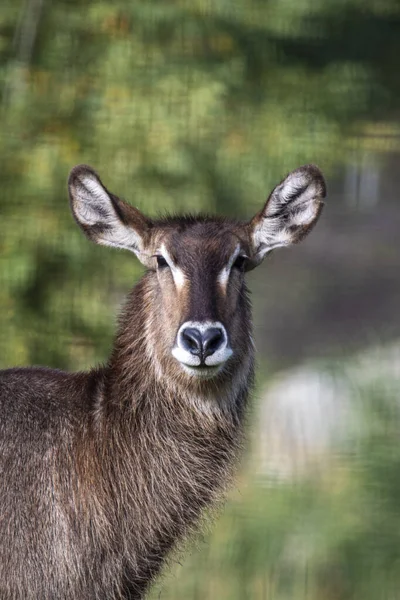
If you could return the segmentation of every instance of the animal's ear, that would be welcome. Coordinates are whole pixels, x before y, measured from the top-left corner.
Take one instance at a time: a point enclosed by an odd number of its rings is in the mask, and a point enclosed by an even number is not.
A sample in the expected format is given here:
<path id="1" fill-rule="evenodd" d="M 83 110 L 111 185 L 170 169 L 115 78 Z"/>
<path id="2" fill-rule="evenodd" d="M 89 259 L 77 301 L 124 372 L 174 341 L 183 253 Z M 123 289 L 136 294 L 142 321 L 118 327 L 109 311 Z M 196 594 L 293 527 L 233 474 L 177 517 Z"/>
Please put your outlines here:
<path id="1" fill-rule="evenodd" d="M 321 171 L 314 165 L 307 165 L 299 168 L 290 173 L 272 192 L 263 208 L 249 223 L 251 243 L 253 248 L 253 255 L 251 261 L 253 267 L 260 263 L 266 254 L 277 247 L 286 246 L 298 242 L 305 237 L 316 223 L 323 207 L 323 199 L 326 195 L 326 185 Z"/>
<path id="2" fill-rule="evenodd" d="M 144 216 L 141 212 L 109 192 L 102 183 L 96 172 L 90 167 L 86 165 L 78 165 L 71 170 L 68 181 L 68 186 L 72 211 L 76 221 L 88 238 L 99 244 L 130 250 L 135 253 L 144 264 L 149 264 L 149 257 L 146 252 L 151 225 L 151 221 Z"/>

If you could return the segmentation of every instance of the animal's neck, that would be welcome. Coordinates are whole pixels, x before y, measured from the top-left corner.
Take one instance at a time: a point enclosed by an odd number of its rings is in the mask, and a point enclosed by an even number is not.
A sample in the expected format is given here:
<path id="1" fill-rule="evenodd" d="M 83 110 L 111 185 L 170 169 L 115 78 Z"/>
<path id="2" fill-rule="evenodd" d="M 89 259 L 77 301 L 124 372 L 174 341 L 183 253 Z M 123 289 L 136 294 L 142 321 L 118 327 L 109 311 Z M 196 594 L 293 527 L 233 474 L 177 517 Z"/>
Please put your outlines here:
<path id="1" fill-rule="evenodd" d="M 192 384 L 171 381 L 167 375 L 163 376 L 162 367 L 149 342 L 149 336 L 157 337 L 150 331 L 151 319 L 147 316 L 151 313 L 152 291 L 150 279 L 146 274 L 132 291 L 121 317 L 120 328 L 108 368 L 109 380 L 105 384 L 103 398 L 108 420 L 122 419 L 118 426 L 109 428 L 119 436 L 126 435 L 127 448 L 132 448 L 136 442 L 141 447 L 135 450 L 138 459 L 144 447 L 143 468 L 151 468 L 148 459 L 154 451 L 154 459 L 176 474 L 182 464 L 188 473 L 192 466 L 202 478 L 206 472 L 211 474 L 220 462 L 224 469 L 227 463 L 231 462 L 241 441 L 241 434 L 249 388 L 252 384 L 253 372 L 253 349 L 250 343 L 248 351 L 243 358 L 241 367 L 218 383 Z M 171 471 L 170 476 L 176 478 Z"/>
<path id="2" fill-rule="evenodd" d="M 116 536 L 132 579 L 148 580 L 148 576 L 156 573 L 166 552 L 196 524 L 203 509 L 217 500 L 229 480 L 242 444 L 244 411 L 252 372 L 252 355 L 248 356 L 244 370 L 240 378 L 215 388 L 214 396 L 209 390 L 191 392 L 186 388 L 175 388 L 161 379 L 147 347 L 146 292 L 146 277 L 133 291 L 128 301 L 109 366 L 105 369 L 103 382 L 98 391 L 99 397 L 96 415 L 97 433 L 91 437 L 95 452 L 87 453 L 81 458 L 85 476 L 92 470 L 93 476 L 99 483 L 88 508 L 88 515 L 94 511 L 93 521 L 102 522 L 101 536 Z M 94 457 L 94 464 L 85 464 L 89 455 Z M 143 557 L 139 562 L 133 563 L 132 557 Z M 90 486 L 86 497 L 90 498 L 93 490 Z M 108 498 L 108 504 L 103 506 L 103 498 Z M 107 448 L 102 444 L 107 439 Z"/>
<path id="3" fill-rule="evenodd" d="M 109 361 L 109 371 L 113 385 L 109 391 L 120 396 L 125 394 L 140 393 L 139 390 L 146 388 L 145 381 L 150 385 L 154 377 L 154 368 L 147 350 L 147 312 L 146 293 L 147 281 L 145 275 L 129 294 L 119 320 L 119 327 L 115 341 L 113 351 Z"/>

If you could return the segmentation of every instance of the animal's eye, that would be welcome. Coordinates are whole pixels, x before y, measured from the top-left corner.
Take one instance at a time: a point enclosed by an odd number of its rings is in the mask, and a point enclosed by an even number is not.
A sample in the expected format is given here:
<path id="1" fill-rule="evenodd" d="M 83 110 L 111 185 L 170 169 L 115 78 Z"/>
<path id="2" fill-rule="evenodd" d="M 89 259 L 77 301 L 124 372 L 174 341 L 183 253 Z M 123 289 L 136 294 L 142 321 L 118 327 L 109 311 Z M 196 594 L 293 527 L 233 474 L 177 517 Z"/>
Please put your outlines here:
<path id="1" fill-rule="evenodd" d="M 244 267 L 246 262 L 247 257 L 243 255 L 239 255 L 233 264 L 233 268 L 235 268 L 239 270 L 243 270 Z"/>
<path id="2" fill-rule="evenodd" d="M 168 266 L 168 264 L 164 257 L 160 255 L 156 255 L 157 265 L 160 269 Z"/>

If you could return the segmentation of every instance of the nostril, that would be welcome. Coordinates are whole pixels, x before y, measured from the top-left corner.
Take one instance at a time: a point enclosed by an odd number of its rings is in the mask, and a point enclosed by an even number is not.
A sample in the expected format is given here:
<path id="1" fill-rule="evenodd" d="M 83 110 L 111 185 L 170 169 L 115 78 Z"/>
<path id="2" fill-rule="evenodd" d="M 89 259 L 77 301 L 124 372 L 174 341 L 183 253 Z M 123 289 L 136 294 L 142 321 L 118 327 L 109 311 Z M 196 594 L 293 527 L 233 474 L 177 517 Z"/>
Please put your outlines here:
<path id="1" fill-rule="evenodd" d="M 186 321 L 179 329 L 177 334 L 176 343 L 172 350 L 172 355 L 180 362 L 190 368 L 198 367 L 204 370 L 205 367 L 218 368 L 229 359 L 233 352 L 229 345 L 228 335 L 223 324 L 217 321 L 205 321 L 201 322 L 193 321 Z"/>
<path id="2" fill-rule="evenodd" d="M 204 358 L 205 358 L 215 353 L 221 346 L 224 341 L 224 335 L 222 330 L 218 328 L 208 328 L 203 334 L 202 338 Z"/>
<path id="3" fill-rule="evenodd" d="M 202 334 L 198 329 L 189 327 L 182 330 L 181 335 L 181 342 L 184 348 L 194 355 L 200 355 L 203 349 L 202 342 Z"/>

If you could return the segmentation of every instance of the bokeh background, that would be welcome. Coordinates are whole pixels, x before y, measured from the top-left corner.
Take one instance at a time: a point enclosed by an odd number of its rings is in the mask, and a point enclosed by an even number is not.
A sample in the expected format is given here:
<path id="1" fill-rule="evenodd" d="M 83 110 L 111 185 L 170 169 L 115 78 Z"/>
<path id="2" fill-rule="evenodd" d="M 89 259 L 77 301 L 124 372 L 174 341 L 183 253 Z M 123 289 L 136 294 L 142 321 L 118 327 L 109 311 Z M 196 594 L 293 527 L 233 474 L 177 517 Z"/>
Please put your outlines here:
<path id="1" fill-rule="evenodd" d="M 1 0 L 0 17 L 0 367 L 39 364 L 68 369 L 83 369 L 105 360 L 111 348 L 116 315 L 124 294 L 142 273 L 133 255 L 91 245 L 81 236 L 69 212 L 65 181 L 72 166 L 83 161 L 97 168 L 108 187 L 152 216 L 167 211 L 205 211 L 250 218 L 260 207 L 271 189 L 288 171 L 304 163 L 316 162 L 326 175 L 330 195 L 320 222 L 309 238 L 298 247 L 277 252 L 249 276 L 255 312 L 255 332 L 259 358 L 258 383 L 249 424 L 249 443 L 236 486 L 216 524 L 175 560 L 150 598 L 201 600 L 397 600 L 400 596 L 400 204 L 398 200 L 400 144 L 400 3 L 396 0 L 75 0 Z"/>

